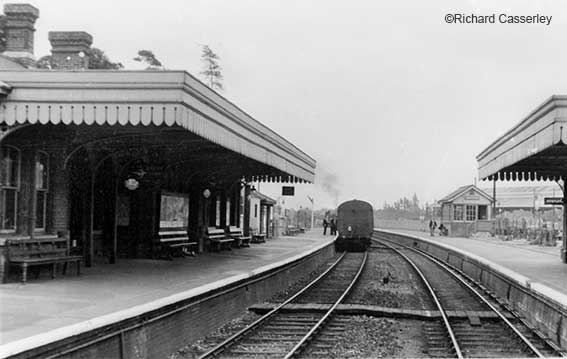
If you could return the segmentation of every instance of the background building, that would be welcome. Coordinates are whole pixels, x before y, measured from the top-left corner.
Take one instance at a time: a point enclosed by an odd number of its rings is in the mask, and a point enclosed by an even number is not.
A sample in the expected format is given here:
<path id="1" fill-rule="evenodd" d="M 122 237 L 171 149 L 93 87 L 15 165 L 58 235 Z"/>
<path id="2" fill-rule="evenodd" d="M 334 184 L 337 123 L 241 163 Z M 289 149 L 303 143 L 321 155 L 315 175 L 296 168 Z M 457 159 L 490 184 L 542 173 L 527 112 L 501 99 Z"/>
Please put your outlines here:
<path id="1" fill-rule="evenodd" d="M 209 244 L 205 233 L 207 227 L 242 226 L 245 234 L 249 232 L 250 206 L 246 199 L 250 194 L 252 182 L 313 182 L 316 161 L 185 71 L 140 71 L 88 70 L 88 57 L 92 36 L 84 32 L 53 32 L 49 33 L 56 70 L 34 70 L 33 43 L 34 23 L 40 11 L 28 4 L 5 4 L 6 42 L 0 63 L 0 242 L 55 236 L 67 238 L 73 251 L 84 256 L 87 266 L 99 262 L 116 262 L 117 258 L 153 258 L 159 256 L 161 232 L 186 231 L 191 240 L 197 242 L 200 251 L 207 250 Z M 268 228 L 265 215 L 261 228 Z"/>
<path id="2" fill-rule="evenodd" d="M 460 187 L 437 202 L 441 205 L 441 214 L 438 225 L 442 224 L 449 229 L 449 236 L 460 236 L 467 237 L 476 232 L 489 232 L 493 230 L 492 211 L 492 197 L 474 185 L 469 185 Z"/>

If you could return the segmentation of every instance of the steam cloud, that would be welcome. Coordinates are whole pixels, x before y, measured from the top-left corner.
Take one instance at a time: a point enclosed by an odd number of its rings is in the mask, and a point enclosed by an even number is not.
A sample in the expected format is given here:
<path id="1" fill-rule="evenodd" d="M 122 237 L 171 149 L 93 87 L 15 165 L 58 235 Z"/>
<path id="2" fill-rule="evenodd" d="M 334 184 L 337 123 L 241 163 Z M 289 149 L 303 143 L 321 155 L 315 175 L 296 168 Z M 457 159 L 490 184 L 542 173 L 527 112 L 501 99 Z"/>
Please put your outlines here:
<path id="1" fill-rule="evenodd" d="M 330 172 L 323 168 L 319 164 L 318 169 L 318 176 L 317 181 L 322 189 L 334 200 L 335 206 L 338 206 L 338 198 L 341 193 L 339 189 L 338 178 L 335 174 Z"/>

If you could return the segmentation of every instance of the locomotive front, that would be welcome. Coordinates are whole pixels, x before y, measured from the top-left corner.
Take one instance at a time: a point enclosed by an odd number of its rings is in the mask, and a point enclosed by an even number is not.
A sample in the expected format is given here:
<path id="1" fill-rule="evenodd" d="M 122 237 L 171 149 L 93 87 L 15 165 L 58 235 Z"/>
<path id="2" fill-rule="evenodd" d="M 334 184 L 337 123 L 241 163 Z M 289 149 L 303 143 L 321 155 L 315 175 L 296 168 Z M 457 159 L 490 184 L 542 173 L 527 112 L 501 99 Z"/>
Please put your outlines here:
<path id="1" fill-rule="evenodd" d="M 337 210 L 337 226 L 339 235 L 335 243 L 336 251 L 352 251 L 357 252 L 364 251 L 369 247 L 374 225 L 374 215 L 372 206 L 368 202 L 357 200 L 353 200 L 342 203 Z"/>

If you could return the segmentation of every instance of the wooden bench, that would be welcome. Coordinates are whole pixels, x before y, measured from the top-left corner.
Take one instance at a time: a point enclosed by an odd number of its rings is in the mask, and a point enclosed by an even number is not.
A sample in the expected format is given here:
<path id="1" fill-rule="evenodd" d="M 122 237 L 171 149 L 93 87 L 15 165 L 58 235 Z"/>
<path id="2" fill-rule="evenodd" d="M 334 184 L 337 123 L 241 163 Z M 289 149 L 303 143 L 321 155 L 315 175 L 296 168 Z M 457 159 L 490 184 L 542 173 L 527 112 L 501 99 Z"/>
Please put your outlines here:
<path id="1" fill-rule="evenodd" d="M 229 226 L 228 229 L 228 236 L 234 239 L 234 246 L 237 247 L 248 247 L 250 246 L 250 242 L 252 238 L 251 236 L 244 236 L 243 233 L 242 229 L 235 226 Z"/>
<path id="2" fill-rule="evenodd" d="M 252 242 L 255 243 L 265 243 L 266 241 L 266 234 L 256 232 L 255 230 L 252 234 Z"/>
<path id="3" fill-rule="evenodd" d="M 163 252 L 161 255 L 171 260 L 174 256 L 194 256 L 197 249 L 198 243 L 190 240 L 187 231 L 183 230 L 160 230 L 158 233 L 158 240 Z"/>
<path id="4" fill-rule="evenodd" d="M 207 231 L 205 235 L 209 240 L 211 245 L 211 249 L 214 250 L 219 251 L 223 249 L 231 250 L 231 246 L 234 241 L 234 239 L 227 236 L 224 229 L 220 229 L 215 227 L 207 227 Z"/>
<path id="5" fill-rule="evenodd" d="M 300 233 L 300 229 L 294 226 L 288 226 L 287 229 L 287 234 L 291 236 L 293 236 L 299 233 Z"/>
<path id="6" fill-rule="evenodd" d="M 21 270 L 21 282 L 25 283 L 27 279 L 28 268 L 34 266 L 51 265 L 51 277 L 55 279 L 56 268 L 59 263 L 63 263 L 63 274 L 66 274 L 67 267 L 69 262 L 76 262 L 77 275 L 80 275 L 80 263 L 83 256 L 70 255 L 70 251 L 68 245 L 68 240 L 65 238 L 51 237 L 42 237 L 44 238 L 29 239 L 7 240 L 5 244 L 6 250 L 6 259 L 9 266 L 18 266 Z M 6 281 L 7 274 L 2 280 Z M 36 275 L 39 276 L 39 269 Z"/>

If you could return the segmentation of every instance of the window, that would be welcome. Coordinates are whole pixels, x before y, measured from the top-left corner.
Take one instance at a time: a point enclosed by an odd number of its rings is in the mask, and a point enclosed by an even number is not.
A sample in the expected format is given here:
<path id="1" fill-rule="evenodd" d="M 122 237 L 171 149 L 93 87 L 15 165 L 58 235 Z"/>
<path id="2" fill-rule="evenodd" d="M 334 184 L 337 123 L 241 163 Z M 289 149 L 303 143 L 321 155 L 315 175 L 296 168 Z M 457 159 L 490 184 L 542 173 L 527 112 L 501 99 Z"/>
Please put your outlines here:
<path id="1" fill-rule="evenodd" d="M 258 205 L 256 203 L 254 206 L 254 216 L 256 219 L 258 215 L 257 213 L 258 209 Z"/>
<path id="2" fill-rule="evenodd" d="M 164 193 L 161 195 L 160 216 L 160 228 L 187 228 L 189 215 L 189 198 L 187 195 L 171 193 Z"/>
<path id="3" fill-rule="evenodd" d="M 216 199 L 215 206 L 215 225 L 216 227 L 220 227 L 221 213 L 221 201 L 220 194 L 217 194 Z"/>
<path id="4" fill-rule="evenodd" d="M 18 193 L 20 185 L 20 164 L 21 160 L 20 151 L 14 147 L 10 146 L 1 146 L 0 171 L 0 189 L 1 187 L 0 205 L 2 210 L 0 214 L 0 231 L 5 232 L 16 232 L 18 201 Z"/>
<path id="5" fill-rule="evenodd" d="M 464 217 L 463 205 L 455 205 L 454 208 L 454 220 L 457 221 L 463 221 Z"/>
<path id="6" fill-rule="evenodd" d="M 481 220 L 486 220 L 488 219 L 487 206 L 485 205 L 479 205 L 478 208 L 478 219 Z"/>
<path id="7" fill-rule="evenodd" d="M 226 202 L 226 216 L 225 220 L 228 227 L 231 223 L 230 219 L 231 209 L 231 204 L 230 199 L 227 199 Z"/>
<path id="8" fill-rule="evenodd" d="M 48 178 L 49 167 L 49 157 L 47 153 L 43 152 L 38 152 L 36 158 L 36 195 L 36 218 L 35 229 L 45 229 L 46 225 L 47 196 L 48 190 L 48 183 L 49 177 Z"/>
<path id="9" fill-rule="evenodd" d="M 466 208 L 466 221 L 476 221 L 477 218 L 476 213 L 477 206 L 475 205 L 467 205 Z"/>

